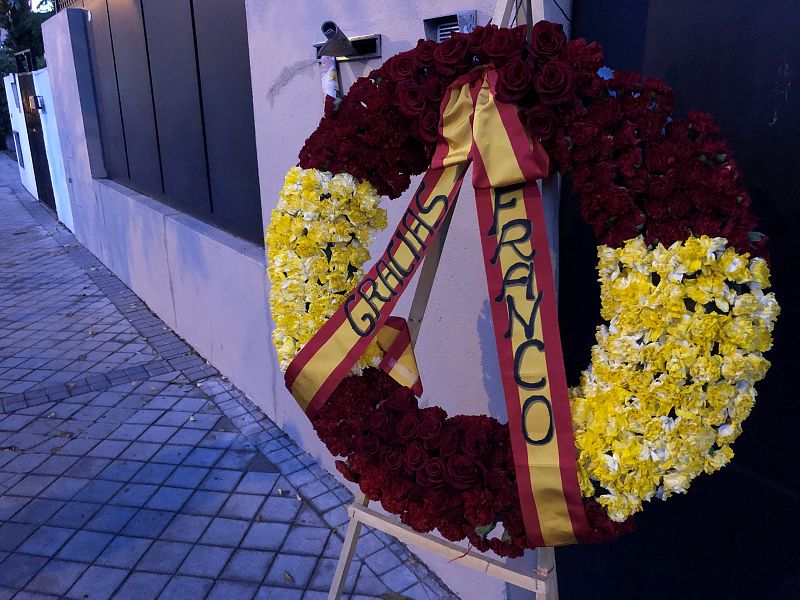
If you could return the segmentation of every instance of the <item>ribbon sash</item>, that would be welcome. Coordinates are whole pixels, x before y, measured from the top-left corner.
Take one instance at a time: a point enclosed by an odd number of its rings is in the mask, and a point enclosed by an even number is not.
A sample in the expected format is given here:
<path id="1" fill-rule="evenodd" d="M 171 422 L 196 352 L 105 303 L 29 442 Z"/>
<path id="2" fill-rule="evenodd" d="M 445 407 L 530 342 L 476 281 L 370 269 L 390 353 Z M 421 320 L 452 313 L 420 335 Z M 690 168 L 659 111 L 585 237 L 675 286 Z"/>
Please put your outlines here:
<path id="1" fill-rule="evenodd" d="M 416 271 L 449 212 L 453 210 L 467 166 L 472 163 L 482 247 L 521 504 L 528 540 L 534 546 L 564 545 L 591 538 L 579 488 L 568 394 L 561 350 L 554 285 L 540 192 L 535 180 L 547 175 L 548 158 L 541 146 L 528 138 L 513 106 L 495 100 L 496 71 L 474 71 L 451 85 L 443 101 L 439 143 L 430 166 L 383 254 L 332 317 L 296 356 L 285 373 L 286 385 L 302 408 L 313 417 L 375 338 L 386 353 L 381 366 L 402 384 L 421 394 L 421 386 L 404 320 L 389 315 Z"/>

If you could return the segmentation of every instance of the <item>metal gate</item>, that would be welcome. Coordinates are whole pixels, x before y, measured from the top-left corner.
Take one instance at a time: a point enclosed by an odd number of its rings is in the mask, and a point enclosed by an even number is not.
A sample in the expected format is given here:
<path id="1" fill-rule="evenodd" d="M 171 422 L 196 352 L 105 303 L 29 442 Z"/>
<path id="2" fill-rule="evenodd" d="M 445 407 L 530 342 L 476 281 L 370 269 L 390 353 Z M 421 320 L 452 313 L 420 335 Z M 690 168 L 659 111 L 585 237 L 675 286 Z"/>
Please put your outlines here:
<path id="1" fill-rule="evenodd" d="M 17 77 L 32 161 L 32 166 L 34 174 L 38 199 L 55 211 L 56 207 L 48 159 L 45 144 L 41 119 L 39 111 L 40 105 L 40 98 L 36 93 L 33 75 L 31 72 L 20 72 Z"/>

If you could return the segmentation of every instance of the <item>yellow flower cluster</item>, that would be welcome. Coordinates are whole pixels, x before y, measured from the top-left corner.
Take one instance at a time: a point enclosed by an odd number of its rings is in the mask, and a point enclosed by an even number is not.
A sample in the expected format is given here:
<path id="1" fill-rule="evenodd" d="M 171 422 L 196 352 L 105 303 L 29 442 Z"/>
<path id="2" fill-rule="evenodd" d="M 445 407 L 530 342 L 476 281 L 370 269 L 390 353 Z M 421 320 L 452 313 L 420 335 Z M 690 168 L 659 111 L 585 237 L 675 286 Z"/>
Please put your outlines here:
<path id="1" fill-rule="evenodd" d="M 373 239 L 373 231 L 387 227 L 386 211 L 379 207 L 380 198 L 369 183 L 357 181 L 347 173 L 333 174 L 316 170 L 292 167 L 287 174 L 265 238 L 268 261 L 268 271 L 271 282 L 270 301 L 275 327 L 273 338 L 281 365 L 284 370 L 299 351 L 334 313 L 363 275 L 362 265 L 371 257 L 368 249 Z M 374 343 L 361 358 L 359 366 L 377 365 L 382 355 Z"/>
<path id="2" fill-rule="evenodd" d="M 599 247 L 599 280 L 601 284 L 602 316 L 609 323 L 598 328 L 590 368 L 583 373 L 580 386 L 572 391 L 572 413 L 582 494 L 596 497 L 612 519 L 620 522 L 641 509 L 643 501 L 685 492 L 693 479 L 702 472 L 711 473 L 728 463 L 734 454 L 730 445 L 741 432 L 741 425 L 753 407 L 756 392 L 753 384 L 764 377 L 770 364 L 762 355 L 771 347 L 773 326 L 780 310 L 773 293 L 763 293 L 769 285 L 769 270 L 765 260 L 738 253 L 722 239 L 702 236 L 664 247 L 648 248 L 641 238 L 629 240 L 620 248 Z"/>

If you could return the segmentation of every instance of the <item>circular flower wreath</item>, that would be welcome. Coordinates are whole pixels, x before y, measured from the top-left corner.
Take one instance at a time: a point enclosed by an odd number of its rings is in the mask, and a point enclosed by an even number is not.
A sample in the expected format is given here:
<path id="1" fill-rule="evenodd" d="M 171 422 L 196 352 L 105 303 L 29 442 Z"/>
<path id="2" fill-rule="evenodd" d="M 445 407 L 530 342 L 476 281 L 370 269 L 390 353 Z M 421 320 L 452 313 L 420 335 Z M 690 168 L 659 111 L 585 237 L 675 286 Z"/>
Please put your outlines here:
<path id="1" fill-rule="evenodd" d="M 601 46 L 581 39 L 567 42 L 561 26 L 539 21 L 528 44 L 526 28 L 481 27 L 438 44 L 426 40 L 355 82 L 345 98 L 327 103 L 324 117 L 301 151 L 299 166 L 290 170 L 267 233 L 275 343 L 283 368 L 335 311 L 362 276 L 373 231 L 387 226 L 379 196 L 398 197 L 430 163 L 438 132 L 440 102 L 449 83 L 476 66 L 491 65 L 498 71 L 497 98 L 516 105 L 530 135 L 545 146 L 554 172 L 572 172 L 572 187 L 580 196 L 580 212 L 598 237 L 603 326 L 598 327 L 591 363 L 570 395 L 581 488 L 589 520 L 599 539 L 610 539 L 632 528 L 631 514 L 641 510 L 643 501 L 685 492 L 696 475 L 716 471 L 733 457 L 731 447 L 755 401 L 754 383 L 764 377 L 770 363 L 763 357 L 780 307 L 770 292 L 764 235 L 755 232 L 756 220 L 729 149 L 711 116 L 691 111 L 685 119 L 673 118 L 674 94 L 663 82 L 634 73 L 605 71 Z M 507 426 L 488 416 L 452 416 L 439 407 L 420 408 L 416 396 L 377 368 L 381 350 L 372 346 L 315 417 L 314 428 L 332 453 L 346 458 L 336 466 L 371 499 L 418 531 L 437 529 L 448 540 L 468 539 L 476 548 L 518 557 L 527 546 Z"/>

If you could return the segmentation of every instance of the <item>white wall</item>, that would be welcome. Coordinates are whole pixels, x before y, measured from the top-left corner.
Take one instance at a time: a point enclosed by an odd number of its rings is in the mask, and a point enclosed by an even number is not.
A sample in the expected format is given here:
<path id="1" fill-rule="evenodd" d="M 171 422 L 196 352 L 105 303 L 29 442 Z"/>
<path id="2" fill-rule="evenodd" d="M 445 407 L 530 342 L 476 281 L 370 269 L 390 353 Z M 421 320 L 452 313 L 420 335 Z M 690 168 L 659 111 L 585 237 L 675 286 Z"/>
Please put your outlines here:
<path id="1" fill-rule="evenodd" d="M 23 106 L 18 84 L 12 87 L 12 83 L 16 82 L 16 74 L 11 74 L 4 77 L 4 82 L 10 117 L 12 130 L 19 135 L 19 144 L 21 148 L 22 158 L 22 166 L 19 166 L 21 180 L 24 186 L 33 196 L 38 198 L 38 195 L 33 168 L 32 160 L 25 121 Z"/>
<path id="2" fill-rule="evenodd" d="M 74 230 L 73 219 L 60 143 L 57 124 L 54 111 L 54 101 L 47 68 L 33 72 L 34 83 L 37 95 L 43 96 L 43 109 L 39 111 L 41 120 L 50 173 L 58 218 L 65 225 L 71 230 Z"/>

